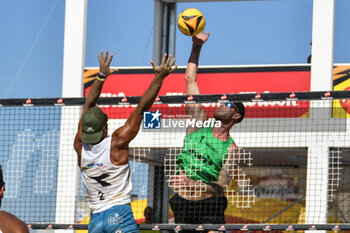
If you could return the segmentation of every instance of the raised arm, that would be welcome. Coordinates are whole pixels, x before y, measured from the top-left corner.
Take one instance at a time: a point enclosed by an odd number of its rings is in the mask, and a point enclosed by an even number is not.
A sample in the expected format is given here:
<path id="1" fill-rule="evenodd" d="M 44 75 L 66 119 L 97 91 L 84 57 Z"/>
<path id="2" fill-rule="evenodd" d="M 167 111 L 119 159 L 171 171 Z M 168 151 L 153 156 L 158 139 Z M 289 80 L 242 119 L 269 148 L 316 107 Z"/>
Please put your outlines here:
<path id="1" fill-rule="evenodd" d="M 138 105 L 131 114 L 125 124 L 114 132 L 112 136 L 112 149 L 116 151 L 115 153 L 116 157 L 114 162 L 117 163 L 124 164 L 127 159 L 126 151 L 122 152 L 119 150 L 126 150 L 131 140 L 136 137 L 140 127 L 143 117 L 143 112 L 149 110 L 158 94 L 163 82 L 164 78 L 167 76 L 177 68 L 177 66 L 173 67 L 175 62 L 175 58 L 171 60 L 171 54 L 168 58 L 165 53 L 160 66 L 156 66 L 153 60 L 151 63 L 153 67 L 155 73 L 155 77 L 148 88 L 143 95 Z"/>
<path id="2" fill-rule="evenodd" d="M 168 55 L 168 59 L 166 54 L 164 54 L 162 60 L 161 64 L 160 66 L 156 66 L 154 62 L 152 60 L 151 63 L 155 72 L 155 77 L 147 90 L 146 90 L 139 103 L 135 110 L 138 116 L 141 116 L 141 121 L 143 112 L 149 110 L 158 94 L 163 82 L 164 78 L 166 77 L 177 68 L 177 66 L 173 67 L 175 63 L 176 59 L 175 58 L 171 60 L 172 55 Z"/>
<path id="3" fill-rule="evenodd" d="M 74 147 L 78 155 L 78 161 L 80 165 L 80 160 L 82 144 L 81 138 L 82 132 L 82 124 L 81 120 L 83 115 L 91 108 L 95 106 L 97 102 L 101 92 L 104 82 L 108 75 L 114 72 L 119 71 L 110 69 L 110 64 L 113 58 L 113 54 L 111 54 L 109 58 L 108 53 L 108 49 L 105 54 L 102 52 L 98 56 L 99 64 L 99 72 L 89 92 L 84 105 L 82 114 L 81 115 L 78 127 L 78 129 L 74 142 Z"/>
<path id="4" fill-rule="evenodd" d="M 209 30 L 205 34 L 202 32 L 191 38 L 193 42 L 191 53 L 188 62 L 185 76 L 186 84 L 186 94 L 190 95 L 194 95 L 201 94 L 197 83 L 197 75 L 200 53 L 202 46 L 207 40 L 209 36 Z M 207 120 L 208 116 L 204 110 L 202 109 L 200 104 L 186 104 L 186 110 L 187 114 L 194 118 L 198 120 Z M 196 130 L 196 128 L 187 128 L 187 134 L 192 132 Z"/>

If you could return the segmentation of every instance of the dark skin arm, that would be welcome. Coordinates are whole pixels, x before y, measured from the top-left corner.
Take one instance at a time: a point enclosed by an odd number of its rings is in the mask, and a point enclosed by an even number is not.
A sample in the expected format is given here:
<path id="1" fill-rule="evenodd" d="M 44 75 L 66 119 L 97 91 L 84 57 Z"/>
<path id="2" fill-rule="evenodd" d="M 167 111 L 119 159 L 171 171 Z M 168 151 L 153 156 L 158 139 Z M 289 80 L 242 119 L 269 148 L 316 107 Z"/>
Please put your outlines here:
<path id="1" fill-rule="evenodd" d="M 128 146 L 131 140 L 135 138 L 139 130 L 143 117 L 143 112 L 149 110 L 158 94 L 163 82 L 164 78 L 166 77 L 177 68 L 177 66 L 173 67 L 175 62 L 175 58 L 171 61 L 171 55 L 169 55 L 168 59 L 165 53 L 162 59 L 161 65 L 156 66 L 154 62 L 151 62 L 155 73 L 155 77 L 148 88 L 143 95 L 138 105 L 131 114 L 127 120 L 124 126 L 120 127 L 112 134 L 111 151 L 111 160 L 113 164 L 118 165 L 122 165 L 128 163 Z"/>
<path id="2" fill-rule="evenodd" d="M 0 211 L 0 230 L 4 233 L 29 233 L 29 230 L 26 224 L 15 216 L 11 214 L 4 211 Z"/>
<path id="3" fill-rule="evenodd" d="M 81 120 L 83 115 L 91 108 L 95 106 L 97 102 L 101 92 L 104 82 L 100 81 L 96 79 L 93 84 L 89 92 L 84 105 L 82 114 L 79 122 L 78 129 L 74 142 L 74 148 L 77 153 L 78 157 L 78 163 L 80 167 L 81 156 L 82 146 L 83 142 L 81 141 L 82 129 L 82 124 Z M 106 77 L 110 74 L 114 72 L 117 72 L 119 70 L 111 70 L 110 68 L 110 64 L 113 58 L 113 53 L 108 59 L 108 51 L 107 49 L 105 56 L 103 52 L 97 56 L 100 64 L 100 72 L 105 73 Z"/>
<path id="4" fill-rule="evenodd" d="M 9 213 L 4 211 L 0 211 L 0 230 L 4 233 L 29 233 L 29 230 L 26 224 L 15 216 Z M 5 188 L 3 185 L 0 189 L 0 203 L 1 205 L 1 201 L 4 195 Z"/>

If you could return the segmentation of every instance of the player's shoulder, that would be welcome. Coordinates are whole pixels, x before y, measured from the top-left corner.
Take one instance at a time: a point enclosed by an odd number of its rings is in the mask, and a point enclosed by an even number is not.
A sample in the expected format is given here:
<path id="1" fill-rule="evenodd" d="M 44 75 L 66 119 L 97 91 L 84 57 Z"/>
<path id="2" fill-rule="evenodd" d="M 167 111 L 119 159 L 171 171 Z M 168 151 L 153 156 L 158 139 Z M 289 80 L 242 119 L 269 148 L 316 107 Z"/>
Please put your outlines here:
<path id="1" fill-rule="evenodd" d="M 237 144 L 236 144 L 234 140 L 230 146 L 230 148 L 233 148 L 238 149 L 239 148 Z"/>
<path id="2" fill-rule="evenodd" d="M 0 220 L 7 218 L 18 218 L 16 217 L 12 214 L 5 211 L 0 210 Z"/>
<path id="3" fill-rule="evenodd" d="M 22 221 L 14 215 L 5 211 L 0 211 L 0 231 L 2 231 L 2 233 L 29 233 L 29 231 L 27 225 Z M 8 228 L 8 226 L 11 226 L 11 228 Z"/>

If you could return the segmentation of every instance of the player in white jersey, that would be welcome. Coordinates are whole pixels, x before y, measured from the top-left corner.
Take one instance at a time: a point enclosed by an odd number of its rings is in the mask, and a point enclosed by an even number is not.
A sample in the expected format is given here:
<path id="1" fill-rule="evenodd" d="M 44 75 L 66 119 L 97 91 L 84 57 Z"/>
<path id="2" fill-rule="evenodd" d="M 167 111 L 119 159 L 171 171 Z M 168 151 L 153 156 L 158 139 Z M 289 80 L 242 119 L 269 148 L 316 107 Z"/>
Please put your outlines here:
<path id="1" fill-rule="evenodd" d="M 29 231 L 27 225 L 22 221 L 15 216 L 10 213 L 0 210 L 0 233 L 29 233 Z M 1 165 L 0 166 L 0 208 L 1 206 L 1 202 L 4 196 L 5 187 L 5 183 L 3 179 L 3 175 Z"/>
<path id="2" fill-rule="evenodd" d="M 161 65 L 156 66 L 154 62 L 151 62 L 155 73 L 155 77 L 141 99 L 138 105 L 133 111 L 123 126 L 115 130 L 110 137 L 107 134 L 107 115 L 96 105 L 102 89 L 103 84 L 109 74 L 116 72 L 118 70 L 111 70 L 110 66 L 113 56 L 108 57 L 108 50 L 105 55 L 102 51 L 98 57 L 100 65 L 100 70 L 90 90 L 85 102 L 74 143 L 74 147 L 78 156 L 78 164 L 81 170 L 84 182 L 87 188 L 92 214 L 90 219 L 89 228 L 89 233 L 106 232 L 116 232 L 120 233 L 125 232 L 139 232 L 130 207 L 132 186 L 130 176 L 130 170 L 128 160 L 128 146 L 131 140 L 135 138 L 139 130 L 143 116 L 143 112 L 149 110 L 153 103 L 162 85 L 164 78 L 176 69 L 177 66 L 173 67 L 176 59 L 171 59 L 171 55 L 164 54 Z"/>

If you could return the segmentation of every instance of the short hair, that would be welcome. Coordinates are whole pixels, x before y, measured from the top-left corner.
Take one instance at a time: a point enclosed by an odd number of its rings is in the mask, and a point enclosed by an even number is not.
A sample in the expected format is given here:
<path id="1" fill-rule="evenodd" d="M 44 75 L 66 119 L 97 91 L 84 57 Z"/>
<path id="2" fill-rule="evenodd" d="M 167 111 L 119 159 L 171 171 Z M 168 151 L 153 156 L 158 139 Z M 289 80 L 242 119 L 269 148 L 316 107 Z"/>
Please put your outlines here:
<path id="1" fill-rule="evenodd" d="M 3 174 L 1 164 L 0 167 L 0 188 L 2 188 L 5 184 L 3 177 Z"/>
<path id="2" fill-rule="evenodd" d="M 238 121 L 237 119 L 237 123 L 239 123 L 244 119 L 245 115 L 245 108 L 242 102 L 233 102 L 233 103 L 237 108 L 238 109 L 238 113 L 240 113 L 241 117 Z"/>

